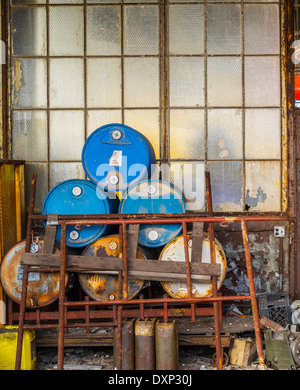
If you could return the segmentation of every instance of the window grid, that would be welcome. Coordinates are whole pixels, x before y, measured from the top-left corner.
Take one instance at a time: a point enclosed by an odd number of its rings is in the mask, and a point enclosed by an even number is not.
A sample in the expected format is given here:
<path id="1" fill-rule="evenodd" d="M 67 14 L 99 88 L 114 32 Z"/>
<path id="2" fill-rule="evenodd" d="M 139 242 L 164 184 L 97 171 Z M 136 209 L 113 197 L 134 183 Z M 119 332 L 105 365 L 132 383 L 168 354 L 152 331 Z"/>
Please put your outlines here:
<path id="1" fill-rule="evenodd" d="M 63 111 L 78 112 L 83 112 L 84 140 L 91 131 L 90 122 L 91 114 L 101 117 L 114 118 L 120 118 L 121 122 L 133 127 L 142 132 L 139 128 L 127 122 L 126 118 L 135 118 L 136 123 L 141 123 L 140 112 L 149 112 L 156 113 L 158 118 L 153 136 L 156 146 L 157 160 L 166 162 L 170 164 L 187 162 L 192 163 L 197 161 L 203 164 L 208 169 L 215 164 L 239 163 L 242 167 L 241 207 L 237 209 L 231 205 L 224 211 L 244 211 L 247 200 L 247 189 L 246 176 L 252 161 L 262 164 L 272 161 L 281 164 L 281 157 L 271 158 L 267 156 L 252 158 L 246 158 L 246 114 L 258 110 L 266 110 L 281 109 L 281 101 L 278 105 L 254 106 L 246 106 L 245 63 L 248 59 L 267 59 L 271 62 L 276 59 L 280 62 L 281 53 L 279 46 L 278 53 L 262 53 L 254 54 L 245 52 L 245 7 L 264 6 L 277 10 L 280 18 L 279 1 L 237 1 L 233 2 L 208 0 L 204 1 L 172 1 L 168 3 L 164 1 L 135 1 L 98 2 L 83 0 L 79 3 L 57 3 L 47 0 L 38 4 L 18 4 L 17 0 L 12 0 L 11 11 L 11 23 L 15 10 L 35 9 L 39 8 L 46 11 L 46 55 L 15 54 L 11 43 L 11 62 L 29 59 L 39 60 L 46 60 L 47 66 L 46 78 L 47 90 L 47 107 L 14 107 L 11 114 L 11 120 L 12 148 L 16 134 L 13 119 L 14 115 L 25 111 L 46 112 L 47 118 L 47 156 L 44 161 L 26 160 L 30 164 L 44 164 L 47 172 L 47 191 L 53 186 L 51 169 L 60 164 L 74 163 L 70 172 L 76 171 L 77 175 L 85 177 L 83 173 L 78 171 L 79 159 L 56 159 L 51 156 L 51 121 L 56 111 L 63 116 Z M 171 33 L 169 11 L 178 7 L 186 7 L 191 6 L 203 7 L 203 51 L 196 54 L 182 53 L 175 53 L 170 51 L 170 37 Z M 50 53 L 50 11 L 62 8 L 82 10 L 83 14 L 83 50 L 82 54 L 59 55 Z M 240 52 L 215 54 L 208 50 L 208 9 L 212 10 L 221 5 L 227 7 L 232 6 L 240 10 L 241 35 L 240 39 L 241 47 Z M 83 89 L 83 105 L 76 107 L 65 107 L 59 103 L 56 108 L 51 105 L 51 90 L 52 86 L 50 69 L 51 63 L 62 59 L 82 61 L 83 65 L 82 83 Z M 241 113 L 242 143 L 242 154 L 240 158 L 226 157 L 227 150 L 221 150 L 219 158 L 213 158 L 209 152 L 210 126 L 209 120 L 210 114 L 215 110 L 237 110 Z M 107 8 L 119 10 L 120 20 L 120 55 L 101 54 L 89 54 L 87 50 L 88 24 L 88 11 Z M 90 106 L 88 94 L 88 73 L 89 65 L 94 61 L 103 59 L 120 61 L 120 78 L 121 82 L 120 95 L 120 103 L 115 106 Z M 137 8 L 157 9 L 157 45 L 158 49 L 156 53 L 128 54 L 128 50 L 124 46 L 126 42 L 126 32 L 125 28 L 126 10 Z M 126 86 L 126 64 L 133 63 L 136 58 L 146 62 L 157 62 L 158 76 L 156 105 L 149 102 L 149 106 L 142 103 L 127 105 L 125 96 Z M 209 84 L 208 65 L 227 60 L 231 65 L 235 61 L 241 65 L 241 102 L 227 105 L 225 101 L 217 105 L 209 105 Z M 204 157 L 189 156 L 189 152 L 179 155 L 173 153 L 174 138 L 172 141 L 172 116 L 179 115 L 184 110 L 199 112 L 204 119 L 203 127 Z M 172 63 L 183 61 L 189 70 L 189 60 L 199 66 L 201 59 L 203 63 L 203 104 L 180 105 L 181 94 L 179 89 L 178 97 L 179 103 L 172 104 Z M 162 23 L 163 15 L 167 15 L 167 20 Z M 15 78 L 12 82 L 12 91 L 15 86 Z M 280 25 L 278 19 L 278 35 Z M 166 70 L 162 67 L 166 63 Z M 63 170 L 66 165 L 61 165 Z M 280 74 L 280 68 L 276 71 Z M 138 113 L 135 117 L 133 112 Z"/>

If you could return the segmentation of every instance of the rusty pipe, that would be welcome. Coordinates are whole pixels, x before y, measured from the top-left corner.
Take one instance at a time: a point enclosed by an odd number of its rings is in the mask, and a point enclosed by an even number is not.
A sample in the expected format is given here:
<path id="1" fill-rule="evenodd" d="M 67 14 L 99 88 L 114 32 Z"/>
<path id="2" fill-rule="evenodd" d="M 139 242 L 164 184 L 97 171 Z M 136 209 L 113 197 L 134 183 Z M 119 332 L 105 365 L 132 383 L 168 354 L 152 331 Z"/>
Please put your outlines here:
<path id="1" fill-rule="evenodd" d="M 247 272 L 249 283 L 249 287 L 251 299 L 252 312 L 253 316 L 254 327 L 256 339 L 257 350 L 259 362 L 259 366 L 261 370 L 265 369 L 263 350 L 259 320 L 258 309 L 256 297 L 255 290 L 253 275 L 252 264 L 248 238 L 247 231 L 246 221 L 242 219 L 241 223 L 244 246 L 246 263 L 247 268 Z"/>

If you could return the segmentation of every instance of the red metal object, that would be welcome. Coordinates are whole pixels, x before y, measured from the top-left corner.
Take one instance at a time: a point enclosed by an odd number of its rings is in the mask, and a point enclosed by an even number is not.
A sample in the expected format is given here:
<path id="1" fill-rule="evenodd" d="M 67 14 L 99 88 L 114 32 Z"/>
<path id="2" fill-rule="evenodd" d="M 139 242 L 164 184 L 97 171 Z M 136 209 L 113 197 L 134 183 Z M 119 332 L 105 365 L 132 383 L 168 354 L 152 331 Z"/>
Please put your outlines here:
<path id="1" fill-rule="evenodd" d="M 300 100 L 300 77 L 299 75 L 295 75 L 295 100 Z"/>
<path id="2" fill-rule="evenodd" d="M 24 295 L 20 306 L 18 340 L 16 363 L 16 369 L 20 369 L 23 329 L 27 327 L 25 319 L 34 318 L 38 323 L 30 328 L 58 328 L 58 369 L 63 369 L 64 342 L 65 328 L 73 327 L 110 326 L 117 327 L 117 368 L 122 369 L 122 320 L 126 317 L 154 318 L 160 316 L 167 322 L 169 316 L 175 316 L 174 311 L 170 306 L 178 305 L 185 307 L 186 312 L 194 321 L 196 315 L 214 315 L 217 364 L 218 368 L 222 370 L 222 353 L 220 333 L 220 312 L 221 302 L 251 300 L 260 369 L 264 369 L 264 362 L 256 298 L 246 224 L 249 221 L 280 221 L 287 220 L 287 216 L 254 216 L 218 217 L 210 215 L 192 214 L 147 215 L 94 215 L 58 216 L 58 224 L 61 228 L 60 276 L 63 280 L 66 270 L 66 225 L 97 225 L 102 224 L 119 225 L 120 241 L 120 255 L 124 260 L 124 269 L 119 274 L 119 289 L 118 299 L 113 301 L 89 301 L 91 300 L 65 302 L 65 284 L 60 282 L 59 313 L 25 313 L 26 285 L 26 273 L 28 273 L 28 266 L 24 267 L 23 289 Z M 213 297 L 193 298 L 191 294 L 191 285 L 190 264 L 186 260 L 186 268 L 187 284 L 189 288 L 189 298 L 144 298 L 128 300 L 128 295 L 122 299 L 122 281 L 128 294 L 127 233 L 127 227 L 131 224 L 145 224 L 178 223 L 179 220 L 183 225 L 183 231 L 185 238 L 187 233 L 186 223 L 203 222 L 209 223 L 210 240 L 213 244 L 214 231 L 213 223 L 225 223 L 233 221 L 241 223 L 250 289 L 250 295 L 238 296 L 218 296 L 216 288 L 216 277 L 214 282 Z M 27 230 L 27 239 L 29 244 L 31 233 L 31 225 L 34 220 L 46 220 L 47 216 L 33 215 L 33 208 L 30 208 Z M 40 324 L 42 319 L 49 319 L 51 315 L 59 323 L 53 324 Z M 213 310 L 195 307 L 201 303 L 209 303 L 213 304 Z M 85 319 L 84 323 L 80 322 L 69 324 L 68 319 Z M 106 310 L 90 310 L 89 306 L 99 306 Z M 92 318 L 106 320 L 102 322 L 90 322 Z M 211 259 L 214 259 L 214 245 L 211 245 L 212 251 Z M 73 312 L 67 308 L 80 308 L 84 308 Z M 44 268 L 30 269 L 39 271 Z M 185 258 L 188 259 L 188 251 Z M 155 308 L 150 306 L 155 304 Z M 131 307 L 135 305 L 139 308 Z"/>

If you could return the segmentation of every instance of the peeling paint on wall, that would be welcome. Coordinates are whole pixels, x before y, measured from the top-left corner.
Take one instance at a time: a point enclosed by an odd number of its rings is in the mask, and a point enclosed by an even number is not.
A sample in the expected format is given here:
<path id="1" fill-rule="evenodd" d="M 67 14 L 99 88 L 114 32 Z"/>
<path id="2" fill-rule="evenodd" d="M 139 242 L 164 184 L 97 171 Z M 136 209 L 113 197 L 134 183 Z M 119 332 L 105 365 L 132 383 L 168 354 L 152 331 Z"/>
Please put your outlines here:
<path id="1" fill-rule="evenodd" d="M 280 274 L 280 239 L 274 237 L 271 231 L 248 233 L 250 251 L 252 260 L 254 282 L 256 293 L 271 292 L 276 292 L 280 291 L 282 283 L 282 278 Z M 249 294 L 249 287 L 247 271 L 241 232 L 217 232 L 216 236 L 221 243 L 225 252 L 227 261 L 227 273 L 222 288 L 224 295 L 238 295 Z"/>

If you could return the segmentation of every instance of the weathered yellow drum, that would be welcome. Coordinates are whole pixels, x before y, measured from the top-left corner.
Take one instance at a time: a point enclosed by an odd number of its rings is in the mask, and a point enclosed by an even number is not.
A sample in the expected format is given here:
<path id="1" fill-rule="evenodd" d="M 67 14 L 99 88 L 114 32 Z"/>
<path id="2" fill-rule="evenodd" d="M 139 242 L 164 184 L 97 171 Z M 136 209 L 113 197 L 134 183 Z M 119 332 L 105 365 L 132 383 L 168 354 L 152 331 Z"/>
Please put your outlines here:
<path id="1" fill-rule="evenodd" d="M 160 255 L 159 260 L 164 261 L 178 261 L 185 262 L 184 239 L 183 235 L 177 237 L 165 246 Z M 175 298 L 188 298 L 188 291 L 186 283 L 176 282 L 161 282 L 162 286 L 169 295 Z M 225 254 L 221 245 L 217 239 L 214 240 L 215 248 L 215 253 L 216 263 L 221 264 L 221 276 L 218 278 L 217 287 L 219 290 L 225 280 L 227 266 Z M 192 291 L 193 297 L 199 298 L 202 297 L 208 297 L 212 296 L 212 282 L 208 283 L 192 283 Z M 202 263 L 211 263 L 210 248 L 210 244 L 208 236 L 205 232 L 203 235 L 202 256 Z M 189 259 L 191 262 L 192 240 L 192 235 L 188 235 L 188 245 Z"/>
<path id="2" fill-rule="evenodd" d="M 79 281 L 82 288 L 88 296 L 97 301 L 106 300 L 113 300 L 118 298 L 118 276 L 114 275 L 94 273 L 79 273 L 78 276 Z M 113 235 L 111 236 L 103 237 L 91 244 L 83 251 L 82 256 L 110 257 L 112 262 L 113 260 L 119 257 L 119 235 Z M 144 285 L 144 281 L 140 280 L 132 280 L 128 279 L 128 298 L 131 299 L 138 294 Z M 137 251 L 137 259 L 147 259 L 147 250 L 138 246 Z M 123 298 L 124 296 L 124 286 L 122 286 Z"/>

